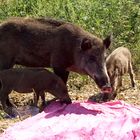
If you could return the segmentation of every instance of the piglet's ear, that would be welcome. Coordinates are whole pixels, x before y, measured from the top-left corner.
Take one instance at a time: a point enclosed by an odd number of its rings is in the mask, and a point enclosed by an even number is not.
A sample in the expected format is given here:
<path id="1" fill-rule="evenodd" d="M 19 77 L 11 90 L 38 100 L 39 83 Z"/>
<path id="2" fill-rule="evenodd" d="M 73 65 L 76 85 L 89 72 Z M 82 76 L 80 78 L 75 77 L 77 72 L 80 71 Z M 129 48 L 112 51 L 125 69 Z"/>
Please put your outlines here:
<path id="1" fill-rule="evenodd" d="M 81 44 L 81 49 L 85 51 L 91 48 L 92 46 L 91 41 L 88 39 L 83 39 L 82 43 Z"/>
<path id="2" fill-rule="evenodd" d="M 112 34 L 108 36 L 103 40 L 103 43 L 106 48 L 107 49 L 108 49 L 112 41 Z"/>

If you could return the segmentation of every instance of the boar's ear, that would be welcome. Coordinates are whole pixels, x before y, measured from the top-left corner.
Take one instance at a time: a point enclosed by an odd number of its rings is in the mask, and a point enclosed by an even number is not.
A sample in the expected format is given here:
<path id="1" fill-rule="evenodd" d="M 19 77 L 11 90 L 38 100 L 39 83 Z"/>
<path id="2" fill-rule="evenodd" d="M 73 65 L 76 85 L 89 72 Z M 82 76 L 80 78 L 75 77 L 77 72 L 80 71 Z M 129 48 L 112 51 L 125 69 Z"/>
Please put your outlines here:
<path id="1" fill-rule="evenodd" d="M 85 51 L 91 48 L 92 46 L 92 45 L 90 40 L 85 38 L 84 40 L 83 38 L 81 45 L 81 49 Z"/>
<path id="2" fill-rule="evenodd" d="M 111 43 L 112 39 L 112 34 L 108 36 L 103 40 L 103 43 L 106 48 L 107 49 L 108 49 Z"/>

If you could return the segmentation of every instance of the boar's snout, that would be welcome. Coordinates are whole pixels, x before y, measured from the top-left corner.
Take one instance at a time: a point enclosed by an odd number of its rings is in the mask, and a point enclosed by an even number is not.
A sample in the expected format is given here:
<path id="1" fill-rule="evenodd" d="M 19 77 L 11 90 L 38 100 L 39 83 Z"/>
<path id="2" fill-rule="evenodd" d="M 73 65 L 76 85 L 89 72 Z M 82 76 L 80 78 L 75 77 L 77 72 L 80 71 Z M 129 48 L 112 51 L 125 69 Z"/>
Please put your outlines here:
<path id="1" fill-rule="evenodd" d="M 112 93 L 112 91 L 113 91 L 111 86 L 110 85 L 106 85 L 101 88 L 102 93 Z"/>
<path id="2" fill-rule="evenodd" d="M 100 77 L 95 77 L 95 81 L 100 89 L 101 89 L 102 93 L 112 93 L 112 89 L 109 79 L 106 77 L 102 77 L 98 78 Z"/>

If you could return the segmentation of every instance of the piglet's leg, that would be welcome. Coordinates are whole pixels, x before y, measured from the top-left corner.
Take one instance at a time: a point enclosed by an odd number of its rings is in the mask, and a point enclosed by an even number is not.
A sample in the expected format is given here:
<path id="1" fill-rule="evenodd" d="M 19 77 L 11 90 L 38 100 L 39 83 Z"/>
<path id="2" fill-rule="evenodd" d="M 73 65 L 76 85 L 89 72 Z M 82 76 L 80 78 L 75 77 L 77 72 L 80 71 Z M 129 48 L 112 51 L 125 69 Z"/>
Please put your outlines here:
<path id="1" fill-rule="evenodd" d="M 131 81 L 132 87 L 136 87 L 135 86 L 134 74 L 133 70 L 131 62 L 129 68 L 129 73 Z"/>

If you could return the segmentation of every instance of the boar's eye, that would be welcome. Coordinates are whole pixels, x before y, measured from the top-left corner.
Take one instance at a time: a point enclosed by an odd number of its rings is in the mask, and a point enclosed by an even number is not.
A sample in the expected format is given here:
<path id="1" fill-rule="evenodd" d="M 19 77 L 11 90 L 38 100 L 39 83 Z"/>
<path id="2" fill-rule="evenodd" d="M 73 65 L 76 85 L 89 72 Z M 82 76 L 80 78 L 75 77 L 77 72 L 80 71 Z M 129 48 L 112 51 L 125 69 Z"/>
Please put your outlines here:
<path id="1" fill-rule="evenodd" d="M 89 62 L 91 62 L 96 61 L 96 57 L 94 56 L 90 56 L 89 58 Z"/>

